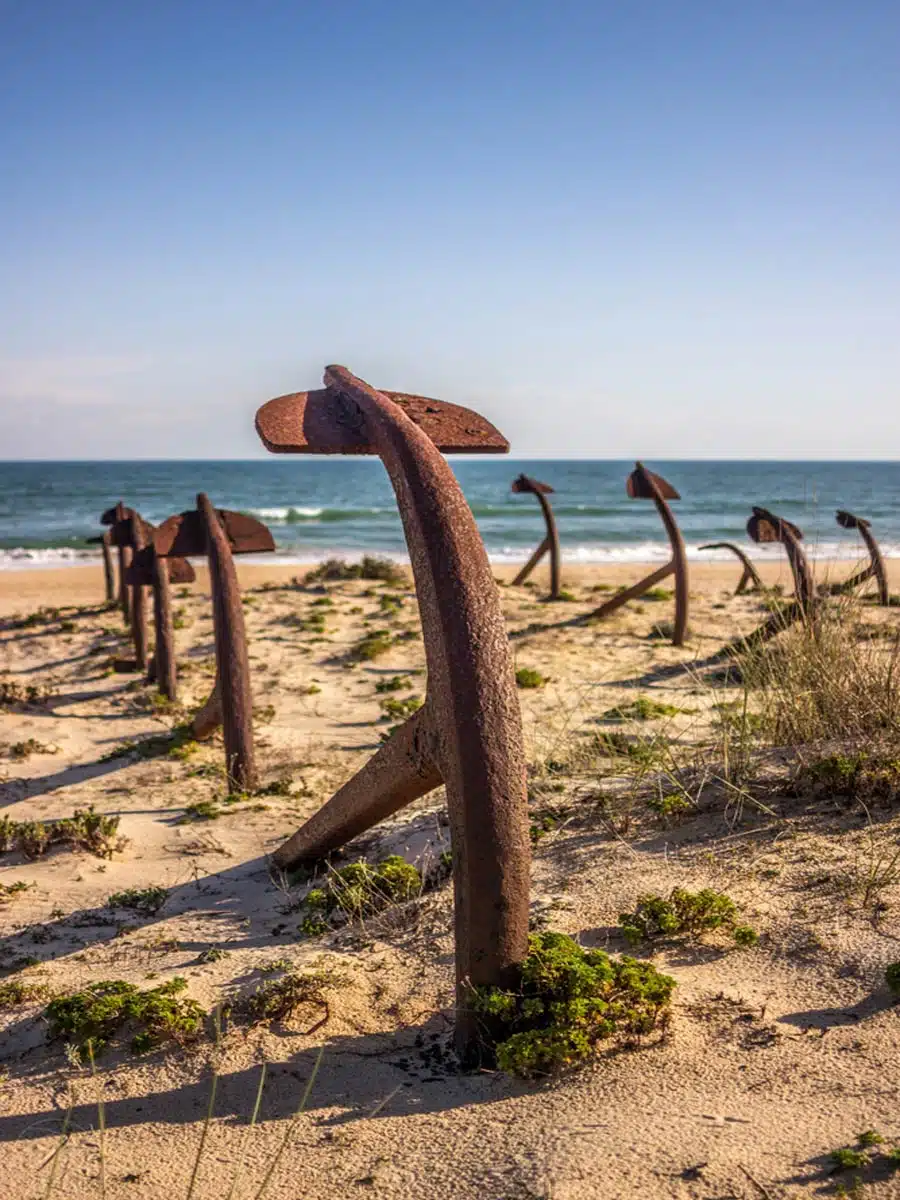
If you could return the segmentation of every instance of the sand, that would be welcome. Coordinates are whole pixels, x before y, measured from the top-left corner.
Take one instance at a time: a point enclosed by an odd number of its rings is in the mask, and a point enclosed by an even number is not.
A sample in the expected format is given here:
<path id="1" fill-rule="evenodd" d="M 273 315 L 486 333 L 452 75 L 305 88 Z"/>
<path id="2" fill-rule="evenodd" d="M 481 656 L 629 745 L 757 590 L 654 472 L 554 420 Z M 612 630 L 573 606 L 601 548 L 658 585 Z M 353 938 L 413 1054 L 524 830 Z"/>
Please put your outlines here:
<path id="1" fill-rule="evenodd" d="M 63 848 L 31 861 L 15 853 L 0 856 L 0 882 L 34 885 L 0 906 L 0 984 L 19 978 L 57 995 L 106 978 L 152 987 L 180 975 L 205 1009 L 241 1000 L 279 959 L 329 972 L 327 1012 L 313 1004 L 284 1023 L 252 1025 L 227 1017 L 221 1039 L 135 1057 L 118 1044 L 98 1060 L 95 1075 L 48 1038 L 42 998 L 0 1011 L 0 1198 L 18 1200 L 44 1195 L 57 1146 L 54 1197 L 101 1196 L 98 1099 L 105 1104 L 104 1175 L 108 1198 L 187 1197 L 216 1070 L 215 1107 L 192 1195 L 224 1198 L 240 1164 L 239 1197 L 255 1196 L 281 1144 L 286 1146 L 264 1194 L 282 1200 L 367 1194 L 393 1198 L 779 1197 L 836 1194 L 826 1155 L 870 1127 L 900 1142 L 900 1013 L 882 984 L 885 965 L 900 958 L 900 887 L 884 887 L 877 919 L 837 884 L 859 865 L 869 836 L 858 814 L 825 815 L 781 797 L 769 813 L 723 801 L 668 823 L 592 760 L 571 766 L 610 708 L 644 695 L 683 711 L 640 726 L 687 748 L 708 735 L 717 706 L 741 692 L 668 667 L 695 662 L 766 616 L 759 596 L 732 597 L 740 568 L 727 563 L 691 566 L 691 642 L 681 651 L 647 634 L 672 616 L 670 600 L 632 604 L 602 625 L 547 630 L 513 643 L 517 665 L 538 669 L 549 682 L 521 695 L 534 815 L 554 818 L 534 849 L 532 901 L 535 921 L 617 954 L 626 951 L 616 920 L 644 892 L 710 886 L 728 893 L 761 936 L 756 949 L 734 950 L 722 937 L 662 945 L 651 958 L 678 981 L 671 1030 L 636 1051 L 610 1047 L 585 1067 L 545 1083 L 526 1083 L 493 1071 L 459 1075 L 423 1051 L 448 1044 L 453 1000 L 452 894 L 449 882 L 389 912 L 311 939 L 299 936 L 298 889 L 272 870 L 268 857 L 377 747 L 386 723 L 375 683 L 396 673 L 410 681 L 397 695 L 424 694 L 423 652 L 412 590 L 395 615 L 384 615 L 379 597 L 399 589 L 358 581 L 328 585 L 325 634 L 297 627 L 323 593 L 289 586 L 302 567 L 241 565 L 257 715 L 257 750 L 265 785 L 290 780 L 290 794 L 262 794 L 223 805 L 222 748 L 217 739 L 183 759 L 112 754 L 124 743 L 169 730 L 204 700 L 213 677 L 212 626 L 206 574 L 177 597 L 181 704 L 174 712 L 153 705 L 152 690 L 112 666 L 130 650 L 118 613 L 104 610 L 99 566 L 0 574 L 0 680 L 49 686 L 47 702 L 0 709 L 2 812 L 16 820 L 59 818 L 88 805 L 118 815 L 125 844 L 110 860 Z M 587 612 L 605 597 L 593 587 L 633 582 L 642 570 L 633 565 L 564 571 L 576 600 L 548 608 L 539 588 L 500 588 L 510 631 Z M 361 838 L 357 849 L 373 862 L 395 850 L 432 865 L 449 843 L 440 791 Z M 410 633 L 375 662 L 347 668 L 340 656 L 368 628 Z M 110 894 L 153 885 L 167 888 L 166 902 L 153 917 L 106 905 Z M 897 1179 L 865 1182 L 865 1196 L 900 1196 Z M 184 821 L 188 805 L 217 801 L 217 819 Z M 81 606 L 28 624 L 20 620 L 42 606 Z M 268 1063 L 258 1123 L 249 1125 L 262 1063 Z M 765 582 L 790 585 L 785 564 L 765 564 Z M 304 1113 L 293 1118 L 322 1047 L 321 1063 Z M 8 749 L 30 738 L 46 749 L 15 760 Z M 878 837 L 897 840 L 897 814 L 878 823 Z M 867 618 L 896 626 L 896 611 L 871 609 Z M 571 763 L 561 775 L 546 773 L 553 758 Z M 850 573 L 852 564 L 830 564 L 832 578 Z"/>

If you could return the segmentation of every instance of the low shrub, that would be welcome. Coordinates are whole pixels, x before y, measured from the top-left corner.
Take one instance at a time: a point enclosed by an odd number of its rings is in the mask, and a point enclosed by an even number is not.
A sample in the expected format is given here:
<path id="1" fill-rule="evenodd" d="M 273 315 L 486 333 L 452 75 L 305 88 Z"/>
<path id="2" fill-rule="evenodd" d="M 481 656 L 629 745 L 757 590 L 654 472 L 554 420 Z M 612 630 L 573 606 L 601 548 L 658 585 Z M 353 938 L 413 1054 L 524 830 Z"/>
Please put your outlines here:
<path id="1" fill-rule="evenodd" d="M 547 1075 L 588 1058 L 600 1042 L 615 1039 L 636 1043 L 667 1023 L 675 980 L 659 972 L 652 964 L 625 957 L 614 959 L 601 950 L 585 950 L 563 933 L 545 932 L 530 936 L 528 953 L 520 968 L 517 988 L 510 990 L 494 988 L 472 989 L 472 1006 L 485 1022 L 485 1051 L 504 1071 L 526 1077 Z"/>
<path id="2" fill-rule="evenodd" d="M 89 1042 L 94 1054 L 99 1052 L 127 1026 L 133 1029 L 130 1045 L 134 1053 L 144 1053 L 168 1041 L 185 1044 L 200 1037 L 206 1013 L 197 1002 L 182 995 L 188 985 L 182 977 L 176 977 L 166 983 L 143 992 L 128 982 L 117 980 L 92 983 L 81 991 L 57 997 L 46 1006 L 45 1015 L 49 1025 L 48 1036 L 51 1041 L 63 1037 L 79 1051 L 87 1049 Z"/>
<path id="3" fill-rule="evenodd" d="M 682 888 L 674 888 L 668 899 L 657 895 L 647 894 L 639 897 L 635 912 L 620 914 L 619 925 L 629 944 L 636 945 L 645 941 L 684 936 L 696 936 L 722 928 L 730 932 L 738 945 L 746 947 L 755 944 L 759 937 L 749 926 L 738 924 L 738 908 L 726 894 L 707 889 L 694 893 Z"/>

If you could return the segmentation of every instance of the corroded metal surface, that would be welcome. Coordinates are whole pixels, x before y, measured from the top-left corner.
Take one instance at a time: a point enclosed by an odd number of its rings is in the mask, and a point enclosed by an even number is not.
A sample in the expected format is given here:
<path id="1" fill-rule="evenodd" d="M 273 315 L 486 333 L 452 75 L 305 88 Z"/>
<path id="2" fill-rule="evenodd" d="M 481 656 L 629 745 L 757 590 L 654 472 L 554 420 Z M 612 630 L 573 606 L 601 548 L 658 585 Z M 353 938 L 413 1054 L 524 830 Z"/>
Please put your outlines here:
<path id="1" fill-rule="evenodd" d="M 131 549 L 126 545 L 119 545 L 112 538 L 112 532 L 110 531 L 111 545 L 117 545 L 119 566 L 119 603 L 126 627 L 130 624 L 130 593 L 126 582 L 125 575 L 131 556 Z M 117 505 L 105 511 L 101 516 L 101 524 L 111 526 L 124 520 L 131 511 L 120 500 Z"/>
<path id="2" fill-rule="evenodd" d="M 201 493 L 197 498 L 197 507 L 206 529 L 206 547 L 212 592 L 218 691 L 221 708 L 227 777 L 231 790 L 244 791 L 254 789 L 258 784 L 253 734 L 250 674 L 241 596 L 229 540 L 215 510 L 206 495 Z"/>
<path id="3" fill-rule="evenodd" d="M 747 523 L 747 532 L 753 541 L 759 543 L 780 543 L 785 547 L 794 580 L 795 596 L 800 607 L 805 613 L 815 600 L 815 591 L 811 572 L 801 545 L 803 534 L 797 526 L 763 508 L 754 506 L 752 510 L 753 514 Z"/>
<path id="4" fill-rule="evenodd" d="M 742 573 L 734 594 L 739 595 L 747 591 L 763 591 L 764 587 L 762 580 L 754 565 L 743 549 L 733 543 L 727 542 L 717 542 L 699 546 L 699 551 L 710 550 L 728 550 L 738 558 L 742 565 Z"/>
<path id="5" fill-rule="evenodd" d="M 257 432 L 267 449 L 274 453 L 353 454 L 373 454 L 378 452 L 360 412 L 347 405 L 336 388 L 328 388 L 290 394 L 271 400 L 258 411 L 256 419 Z M 472 410 L 453 404 L 407 393 L 380 391 L 443 452 L 488 453 L 506 453 L 509 448 L 508 442 L 491 423 Z"/>
<path id="6" fill-rule="evenodd" d="M 831 589 L 833 593 L 849 592 L 872 577 L 876 579 L 880 604 L 886 606 L 890 603 L 888 582 L 885 564 L 879 546 L 870 529 L 870 523 L 867 519 L 858 517 L 846 510 L 837 510 L 836 515 L 837 523 L 844 528 L 857 530 L 866 546 L 870 559 L 869 566 L 860 571 L 844 582 L 836 585 Z"/>
<path id="7" fill-rule="evenodd" d="M 537 549 L 513 581 L 513 586 L 523 584 L 544 555 L 549 551 L 551 563 L 551 585 L 550 600 L 559 600 L 561 586 L 560 571 L 560 547 L 556 522 L 549 502 L 546 497 L 555 489 L 522 473 L 513 482 L 510 489 L 515 493 L 529 493 L 535 495 L 541 507 L 546 527 L 546 536 Z"/>
<path id="8" fill-rule="evenodd" d="M 595 621 L 604 619 L 630 600 L 638 597 L 670 574 L 675 575 L 675 617 L 673 626 L 672 645 L 683 646 L 687 631 L 689 596 L 687 559 L 683 539 L 667 501 L 680 499 L 680 493 L 662 477 L 650 472 L 639 461 L 626 482 L 626 491 L 629 497 L 639 499 L 650 499 L 654 502 L 668 536 L 672 552 L 670 561 L 631 587 L 615 595 L 587 616 L 586 620 Z"/>
<path id="9" fill-rule="evenodd" d="M 375 390 L 340 367 L 328 367 L 314 420 L 309 411 L 308 392 L 269 403 L 258 414 L 256 427 L 268 448 L 331 453 L 348 446 L 351 453 L 377 452 L 387 468 L 397 497 L 415 578 L 423 628 L 428 675 L 427 702 L 319 812 L 277 851 L 275 858 L 281 867 L 321 857 L 444 781 L 447 792 L 453 846 L 457 992 L 457 1047 L 467 1062 L 477 1052 L 478 1030 L 468 1003 L 469 985 L 506 985 L 527 951 L 530 851 L 521 720 L 508 641 L 492 572 L 475 521 L 457 482 L 438 449 L 473 448 L 435 420 L 414 421 L 407 406 Z M 486 431 L 479 448 L 503 452 L 507 441 L 473 413 L 443 405 L 440 410 L 455 410 L 456 429 Z"/>
<path id="10" fill-rule="evenodd" d="M 209 698 L 193 717 L 192 730 L 197 740 L 206 740 L 222 725 L 225 744 L 226 768 L 231 785 L 239 791 L 255 787 L 256 771 L 252 723 L 252 699 L 244 622 L 238 581 L 233 562 L 233 554 L 275 551 L 274 539 L 266 526 L 254 518 L 228 510 L 214 509 L 207 497 L 202 493 L 197 499 L 197 508 L 170 517 L 153 531 L 153 549 L 158 560 L 176 564 L 186 555 L 203 555 L 208 558 L 213 599 L 216 653 L 216 680 Z"/>

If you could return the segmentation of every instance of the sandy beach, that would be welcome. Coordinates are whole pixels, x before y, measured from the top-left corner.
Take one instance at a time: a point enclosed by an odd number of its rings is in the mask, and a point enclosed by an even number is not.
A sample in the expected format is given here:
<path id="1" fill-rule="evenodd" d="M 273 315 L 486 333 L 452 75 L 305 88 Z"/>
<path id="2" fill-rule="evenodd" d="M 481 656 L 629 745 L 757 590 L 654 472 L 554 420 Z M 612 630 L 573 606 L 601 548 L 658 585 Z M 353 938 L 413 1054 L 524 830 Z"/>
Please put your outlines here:
<path id="1" fill-rule="evenodd" d="M 452 888 L 447 880 L 374 916 L 307 937 L 301 932 L 303 886 L 275 872 L 268 857 L 378 746 L 392 719 L 386 699 L 424 696 L 424 656 L 413 588 L 359 580 L 303 584 L 303 566 L 238 564 L 250 651 L 262 787 L 255 795 L 226 796 L 220 740 L 144 757 L 134 746 L 181 724 L 207 698 L 214 671 L 208 576 L 176 591 L 179 705 L 161 705 L 138 675 L 120 670 L 131 649 L 119 612 L 105 606 L 100 566 L 0 573 L 0 681 L 20 689 L 0 714 L 2 814 L 16 822 L 60 819 L 87 807 L 118 816 L 121 844 L 109 858 L 64 846 L 32 859 L 15 850 L 0 857 L 2 885 L 28 885 L 0 900 L 0 983 L 23 981 L 32 992 L 0 1011 L 0 1197 L 31 1200 L 58 1146 L 56 1196 L 99 1197 L 101 1162 L 107 1196 L 145 1200 L 186 1195 L 216 1077 L 215 1100 L 193 1194 L 222 1198 L 240 1169 L 239 1196 L 254 1196 L 285 1137 L 287 1148 L 264 1193 L 280 1200 L 365 1194 L 394 1198 L 774 1198 L 836 1194 L 827 1155 L 869 1128 L 899 1140 L 898 1010 L 883 987 L 884 967 L 900 958 L 900 885 L 886 882 L 877 915 L 839 886 L 865 855 L 872 829 L 855 811 L 819 810 L 780 794 L 761 806 L 721 793 L 671 819 L 647 803 L 648 787 L 678 772 L 678 756 L 712 743 L 742 688 L 702 672 L 702 659 L 765 618 L 772 602 L 754 593 L 735 598 L 738 563 L 691 564 L 690 637 L 680 650 L 655 633 L 673 614 L 668 596 L 631 603 L 601 625 L 565 625 L 647 571 L 638 565 L 563 569 L 569 602 L 544 604 L 545 568 L 525 587 L 509 587 L 514 568 L 495 571 L 517 665 L 540 673 L 542 686 L 521 689 L 533 825 L 532 924 L 569 933 L 584 945 L 627 954 L 617 921 L 644 893 L 710 887 L 728 894 L 760 941 L 741 951 L 715 936 L 640 951 L 677 980 L 671 1028 L 636 1050 L 610 1046 L 578 1070 L 535 1084 L 494 1071 L 459 1074 L 447 1054 L 453 1003 Z M 136 1056 L 117 1042 L 91 1066 L 48 1037 L 48 999 L 112 978 L 149 989 L 177 977 L 206 1012 L 221 1011 L 221 1035 Z M 401 853 L 427 876 L 450 843 L 439 790 L 357 840 L 347 859 Z M 284 1020 L 239 1020 L 245 996 L 288 971 L 321 974 L 320 993 Z M 670 751 L 650 769 L 603 758 L 597 735 L 615 730 Z M 369 630 L 392 635 L 384 655 L 350 666 L 346 652 Z M 154 912 L 110 903 L 114 894 L 164 888 Z M 791 591 L 786 562 L 761 565 L 765 585 Z M 892 635 L 898 610 L 869 606 L 863 619 Z M 622 721 L 614 712 L 641 697 L 653 701 L 649 718 Z M 866 1197 L 899 1196 L 900 1184 L 886 1176 L 866 1181 Z M 878 816 L 878 837 L 898 838 L 897 810 Z M 857 563 L 818 566 L 818 579 L 846 577 Z M 258 1120 L 251 1122 L 262 1065 L 267 1064 Z M 323 1047 L 305 1111 L 294 1116 Z M 890 561 L 891 589 L 900 590 L 900 561 Z"/>

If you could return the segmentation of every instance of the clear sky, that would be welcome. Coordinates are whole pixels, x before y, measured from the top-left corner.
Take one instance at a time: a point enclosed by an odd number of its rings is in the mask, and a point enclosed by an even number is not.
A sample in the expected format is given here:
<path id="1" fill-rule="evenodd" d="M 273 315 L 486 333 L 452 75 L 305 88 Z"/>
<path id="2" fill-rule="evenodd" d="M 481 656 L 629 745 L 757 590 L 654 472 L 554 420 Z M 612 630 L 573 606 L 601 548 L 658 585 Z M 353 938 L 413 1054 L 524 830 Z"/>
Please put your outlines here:
<path id="1" fill-rule="evenodd" d="M 504 431 L 518 454 L 612 457 L 900 457 L 900 4 L 895 0 L 457 0 L 441 3 L 404 0 L 0 0 L 0 457 L 247 457 L 262 452 L 253 430 L 254 409 L 270 396 L 320 385 L 323 365 L 339 361 L 379 386 L 426 393 L 478 407 Z"/>

